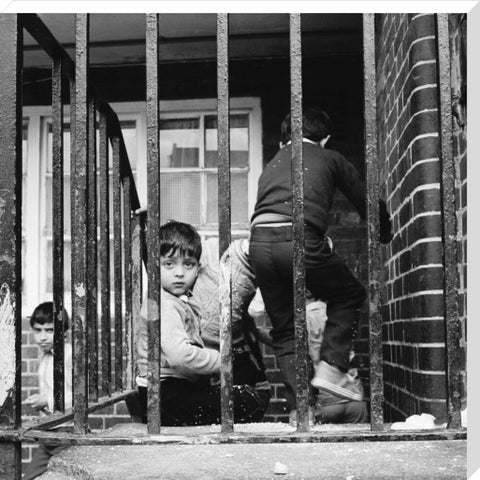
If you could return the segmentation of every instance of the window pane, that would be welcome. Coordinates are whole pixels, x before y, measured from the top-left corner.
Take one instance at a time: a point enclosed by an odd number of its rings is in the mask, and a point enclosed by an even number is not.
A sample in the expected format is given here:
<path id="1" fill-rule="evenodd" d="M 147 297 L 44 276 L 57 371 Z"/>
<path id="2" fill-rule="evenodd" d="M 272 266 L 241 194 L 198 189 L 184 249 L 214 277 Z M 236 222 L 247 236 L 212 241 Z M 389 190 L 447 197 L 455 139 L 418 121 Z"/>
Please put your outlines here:
<path id="1" fill-rule="evenodd" d="M 199 118 L 183 118 L 179 119 L 168 119 L 160 121 L 160 164 L 161 168 L 193 168 L 199 166 L 199 149 L 200 145 Z"/>
<path id="2" fill-rule="evenodd" d="M 196 172 L 184 172 L 180 173 L 162 173 L 160 185 L 161 203 L 161 224 L 169 220 L 174 220 L 197 225 L 201 224 L 201 218 L 200 213 L 201 209 L 200 202 L 200 173 Z"/>
<path id="3" fill-rule="evenodd" d="M 130 164 L 132 170 L 136 170 L 137 160 L 137 143 L 136 120 L 125 120 L 120 122 L 122 134 Z M 97 143 L 99 139 L 98 132 L 97 133 Z M 110 150 L 110 156 L 111 154 L 111 148 Z"/>
<path id="4" fill-rule="evenodd" d="M 232 214 L 231 212 L 232 223 L 244 223 L 248 222 L 248 180 L 246 171 L 245 172 L 232 173 L 231 179 Z M 207 173 L 207 223 L 218 223 L 218 175 L 215 173 Z"/>
<path id="5" fill-rule="evenodd" d="M 120 122 L 123 138 L 132 170 L 136 170 L 137 154 L 136 120 L 127 120 Z M 70 124 L 66 123 L 64 126 L 63 143 L 64 141 L 64 174 L 70 174 L 70 151 L 71 147 L 70 140 Z M 52 126 L 51 122 L 48 122 L 47 147 L 47 173 L 52 173 L 52 141 L 53 137 L 52 130 Z M 108 142 L 110 164 L 111 166 L 111 155 L 112 155 L 110 142 Z M 98 140 L 99 142 L 98 125 L 97 127 L 97 156 L 98 154 Z"/>
<path id="6" fill-rule="evenodd" d="M 232 168 L 244 168 L 248 167 L 249 157 L 248 153 L 249 147 L 249 127 L 248 123 L 249 119 L 248 115 L 230 115 L 230 160 Z M 205 116 L 205 163 L 206 167 L 217 167 L 217 157 L 218 153 L 217 136 L 217 116 Z"/>

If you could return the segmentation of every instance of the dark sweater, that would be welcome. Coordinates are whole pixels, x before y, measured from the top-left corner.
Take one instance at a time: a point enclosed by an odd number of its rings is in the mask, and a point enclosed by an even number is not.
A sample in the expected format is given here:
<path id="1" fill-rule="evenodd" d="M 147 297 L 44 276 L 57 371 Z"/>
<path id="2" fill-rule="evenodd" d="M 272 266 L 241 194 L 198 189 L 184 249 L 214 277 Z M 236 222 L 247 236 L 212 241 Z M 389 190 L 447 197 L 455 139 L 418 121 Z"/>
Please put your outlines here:
<path id="1" fill-rule="evenodd" d="M 328 214 L 330 210 L 336 188 L 340 190 L 355 207 L 362 218 L 366 218 L 366 200 L 365 185 L 356 169 L 340 153 L 303 141 L 304 189 L 304 214 L 305 224 L 315 228 L 321 236 L 326 232 L 328 225 Z M 292 211 L 291 144 L 279 151 L 264 169 L 259 180 L 256 206 L 252 217 L 252 221 L 261 214 L 272 213 L 292 217 Z"/>

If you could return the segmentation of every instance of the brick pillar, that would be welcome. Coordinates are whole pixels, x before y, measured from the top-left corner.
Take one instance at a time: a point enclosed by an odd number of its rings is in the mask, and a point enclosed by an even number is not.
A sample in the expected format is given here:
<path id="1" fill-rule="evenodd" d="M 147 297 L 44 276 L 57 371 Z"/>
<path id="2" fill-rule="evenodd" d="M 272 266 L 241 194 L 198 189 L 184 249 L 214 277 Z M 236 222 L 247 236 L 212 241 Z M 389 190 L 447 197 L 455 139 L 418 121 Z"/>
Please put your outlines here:
<path id="1" fill-rule="evenodd" d="M 377 57 L 377 91 L 379 139 L 378 151 L 382 168 L 381 176 L 382 196 L 388 198 L 388 206 L 393 218 L 395 237 L 390 247 L 389 257 L 385 259 L 386 270 L 384 322 L 385 421 L 398 420 L 416 413 L 430 413 L 443 420 L 446 414 L 445 341 L 440 180 L 441 176 L 436 48 L 434 14 L 390 14 L 378 16 Z"/>

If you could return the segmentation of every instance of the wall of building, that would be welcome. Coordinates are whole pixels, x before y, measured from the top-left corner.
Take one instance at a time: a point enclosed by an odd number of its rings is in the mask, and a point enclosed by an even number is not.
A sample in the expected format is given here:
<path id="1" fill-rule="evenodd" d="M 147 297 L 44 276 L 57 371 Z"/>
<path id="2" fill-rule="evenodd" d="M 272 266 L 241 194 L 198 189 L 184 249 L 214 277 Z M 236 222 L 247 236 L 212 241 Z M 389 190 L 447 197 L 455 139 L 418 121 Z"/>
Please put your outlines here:
<path id="1" fill-rule="evenodd" d="M 435 26 L 434 14 L 379 15 L 377 27 L 377 88 L 379 139 L 379 155 L 382 171 L 382 192 L 388 199 L 388 206 L 393 215 L 395 238 L 385 254 L 386 281 L 384 293 L 386 304 L 384 311 L 384 358 L 386 419 L 396 420 L 415 413 L 430 413 L 441 419 L 446 415 L 445 346 L 443 291 L 442 239 L 440 179 L 441 172 L 438 115 L 438 99 Z"/>

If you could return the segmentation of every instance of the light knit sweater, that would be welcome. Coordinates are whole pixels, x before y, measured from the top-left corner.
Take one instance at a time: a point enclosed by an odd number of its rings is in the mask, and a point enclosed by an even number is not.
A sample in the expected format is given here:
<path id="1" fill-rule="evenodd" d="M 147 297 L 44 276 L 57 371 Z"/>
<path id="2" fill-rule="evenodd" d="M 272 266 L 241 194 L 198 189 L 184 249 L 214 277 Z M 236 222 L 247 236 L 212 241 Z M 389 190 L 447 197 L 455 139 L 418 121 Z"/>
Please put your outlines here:
<path id="1" fill-rule="evenodd" d="M 200 314 L 197 306 L 184 295 L 177 297 L 162 289 L 161 294 L 161 368 L 160 375 L 161 379 L 172 377 L 187 379 L 193 382 L 197 381 L 201 375 L 208 375 L 220 372 L 220 355 L 218 351 L 205 347 L 200 334 Z M 148 364 L 148 301 L 144 301 L 142 307 L 138 325 L 137 358 L 138 375 L 136 380 L 139 386 L 147 386 Z"/>

